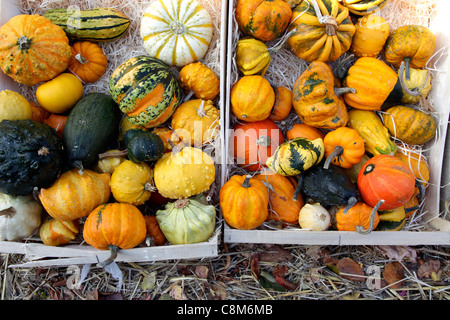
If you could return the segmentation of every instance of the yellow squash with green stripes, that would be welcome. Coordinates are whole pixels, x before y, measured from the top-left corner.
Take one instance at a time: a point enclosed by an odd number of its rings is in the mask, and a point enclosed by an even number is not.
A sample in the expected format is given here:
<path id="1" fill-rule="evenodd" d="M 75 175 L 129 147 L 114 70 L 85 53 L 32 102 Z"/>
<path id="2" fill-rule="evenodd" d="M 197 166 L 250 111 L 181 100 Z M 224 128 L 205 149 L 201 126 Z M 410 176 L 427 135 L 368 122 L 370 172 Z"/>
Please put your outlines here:
<path id="1" fill-rule="evenodd" d="M 376 230 L 381 231 L 396 231 L 400 230 L 403 226 L 405 222 L 406 217 L 405 210 L 403 206 L 395 209 L 383 211 L 378 211 L 379 217 L 379 222 Z"/>
<path id="2" fill-rule="evenodd" d="M 288 176 L 298 175 L 321 161 L 324 155 L 324 144 L 322 139 L 320 138 L 313 140 L 301 137 L 299 137 L 285 142 L 278 146 L 278 147 L 274 153 L 266 162 L 267 167 L 273 171 L 281 175 Z"/>
<path id="3" fill-rule="evenodd" d="M 348 8 L 351 13 L 362 16 L 370 14 L 380 9 L 386 5 L 389 0 L 342 0 L 342 5 L 343 5 Z"/>

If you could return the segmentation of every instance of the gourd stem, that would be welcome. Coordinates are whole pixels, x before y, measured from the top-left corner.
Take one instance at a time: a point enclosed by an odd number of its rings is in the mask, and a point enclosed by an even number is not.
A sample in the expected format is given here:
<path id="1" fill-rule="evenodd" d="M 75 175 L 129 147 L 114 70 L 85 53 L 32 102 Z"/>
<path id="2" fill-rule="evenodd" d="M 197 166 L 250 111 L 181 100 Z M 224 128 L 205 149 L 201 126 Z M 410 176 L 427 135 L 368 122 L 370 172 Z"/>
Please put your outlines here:
<path id="1" fill-rule="evenodd" d="M 300 173 L 298 179 L 296 188 L 294 192 L 293 199 L 293 201 L 297 201 L 301 189 L 303 184 L 303 175 L 304 174 Z"/>
<path id="2" fill-rule="evenodd" d="M 325 169 L 329 169 L 330 164 L 332 160 L 336 157 L 338 157 L 343 154 L 344 150 L 345 149 L 341 146 L 336 146 L 332 153 L 328 156 L 324 164 L 323 168 Z"/>
<path id="3" fill-rule="evenodd" d="M 125 149 L 121 151 L 110 152 L 100 153 L 99 156 L 99 160 L 106 159 L 104 158 L 117 157 L 126 156 L 127 154 L 127 149 Z"/>
<path id="4" fill-rule="evenodd" d="M 357 199 L 354 197 L 350 197 L 348 201 L 348 203 L 346 207 L 344 208 L 343 213 L 346 214 L 347 214 L 350 209 L 357 203 Z"/>
<path id="5" fill-rule="evenodd" d="M 270 56 L 271 55 L 274 53 L 275 53 L 282 48 L 287 40 L 296 32 L 297 32 L 297 28 L 294 28 L 284 35 L 281 41 L 277 44 L 270 48 L 268 48 L 268 52 Z"/>
<path id="6" fill-rule="evenodd" d="M 167 139 L 168 144 L 170 145 L 172 149 L 172 153 L 176 154 L 176 153 L 180 152 L 182 148 L 177 147 L 170 139 Z M 179 142 L 182 143 L 184 142 Z"/>
<path id="7" fill-rule="evenodd" d="M 13 215 L 16 214 L 17 211 L 16 210 L 14 207 L 10 207 L 5 209 L 4 209 L 0 211 L 0 216 L 5 216 L 7 215 L 9 217 L 15 216 Z"/>
<path id="8" fill-rule="evenodd" d="M 374 226 L 375 217 L 377 213 L 378 209 L 385 201 L 383 198 L 382 200 L 380 200 L 372 210 L 370 218 L 370 224 L 368 228 L 369 229 L 364 229 L 364 227 L 362 226 L 357 226 L 356 231 L 361 234 L 367 234 L 371 232 L 373 230 Z"/>
<path id="9" fill-rule="evenodd" d="M 420 181 L 416 179 L 415 181 L 415 185 L 419 190 L 419 197 L 418 199 L 420 204 L 424 199 L 425 195 L 425 189 L 423 185 Z"/>
<path id="10" fill-rule="evenodd" d="M 345 66 L 348 62 L 354 58 L 355 58 L 355 56 L 354 54 L 350 54 L 345 57 L 344 57 L 336 68 L 335 71 L 335 73 L 338 79 L 342 81 L 345 77 L 346 76 L 347 68 L 345 68 Z"/>
<path id="11" fill-rule="evenodd" d="M 406 85 L 404 82 L 403 76 L 405 72 L 405 65 L 403 61 L 402 60 L 399 70 L 399 81 L 402 88 L 408 95 L 415 96 L 419 96 L 420 94 L 420 92 L 418 88 L 414 89 L 414 91 L 410 90 Z"/>
<path id="12" fill-rule="evenodd" d="M 104 268 L 106 266 L 112 263 L 117 257 L 118 251 L 120 248 L 117 246 L 113 245 L 109 245 L 110 253 L 111 253 L 109 258 L 104 261 L 97 264 L 97 266 Z"/>
<path id="13" fill-rule="evenodd" d="M 147 191 L 155 192 L 157 190 L 156 187 L 149 182 L 146 182 L 144 185 L 144 190 Z"/>
<path id="14" fill-rule="evenodd" d="M 251 187 L 251 185 L 249 181 L 251 179 L 251 175 L 246 175 L 246 176 L 242 184 L 242 187 L 247 188 Z"/>
<path id="15" fill-rule="evenodd" d="M 338 96 L 342 94 L 349 93 L 356 93 L 356 89 L 348 87 L 335 87 L 334 90 L 335 94 Z"/>
<path id="16" fill-rule="evenodd" d="M 176 209 L 183 209 L 188 206 L 190 202 L 189 203 L 189 199 L 185 198 L 181 198 L 183 199 L 177 199 L 179 200 L 175 201 L 174 206 Z"/>
<path id="17" fill-rule="evenodd" d="M 18 44 L 20 49 L 23 50 L 28 50 L 30 46 L 31 42 L 26 36 L 22 36 L 18 39 L 17 44 Z"/>
<path id="18" fill-rule="evenodd" d="M 410 65 L 411 59 L 410 57 L 406 57 L 405 59 L 404 57 L 405 67 L 405 76 L 407 80 L 410 80 Z"/>
<path id="19" fill-rule="evenodd" d="M 79 53 L 78 52 L 75 56 L 75 58 L 79 63 L 84 64 L 88 63 L 90 61 L 88 60 Z"/>

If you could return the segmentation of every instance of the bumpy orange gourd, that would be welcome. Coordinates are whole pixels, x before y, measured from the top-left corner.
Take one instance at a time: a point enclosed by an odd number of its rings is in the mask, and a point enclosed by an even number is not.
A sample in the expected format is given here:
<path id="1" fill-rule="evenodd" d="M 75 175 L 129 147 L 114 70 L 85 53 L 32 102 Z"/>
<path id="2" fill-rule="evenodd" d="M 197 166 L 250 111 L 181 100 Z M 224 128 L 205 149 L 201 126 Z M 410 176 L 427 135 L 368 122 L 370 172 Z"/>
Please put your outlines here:
<path id="1" fill-rule="evenodd" d="M 111 194 L 111 190 L 109 185 L 110 177 L 110 173 L 99 173 L 86 169 L 81 173 L 76 169 L 72 169 L 62 174 L 50 188 L 40 190 L 39 197 L 41 203 L 49 215 L 58 220 L 63 221 L 72 221 L 79 218 L 87 216 L 95 207 L 108 201 Z"/>
<path id="2" fill-rule="evenodd" d="M 390 32 L 390 28 L 388 22 L 382 16 L 375 14 L 372 14 L 359 18 L 355 25 L 356 31 L 352 40 L 352 44 L 350 49 L 353 54 L 358 57 L 368 56 L 375 57 L 382 51 Z"/>
<path id="3" fill-rule="evenodd" d="M 44 81 L 50 80 L 62 72 L 67 68 L 72 54 L 68 38 L 62 28 L 56 25 L 46 18 L 37 14 L 33 15 L 23 14 L 14 17 L 0 27 L 0 66 L 4 73 L 19 83 L 31 86 Z"/>
<path id="4" fill-rule="evenodd" d="M 219 192 L 220 205 L 224 219 L 231 227 L 242 230 L 248 230 L 257 228 L 266 220 L 268 215 L 269 195 L 266 186 L 259 180 L 243 175 L 234 175 L 222 186 Z"/>
<path id="5" fill-rule="evenodd" d="M 69 70 L 80 78 L 84 83 L 92 83 L 98 80 L 106 71 L 108 64 L 108 60 L 101 47 L 95 43 L 87 41 L 80 41 L 73 44 L 71 48 L 72 52 L 72 57 L 69 64 Z"/>
<path id="6" fill-rule="evenodd" d="M 347 169 L 360 162 L 365 152 L 365 147 L 363 139 L 356 130 L 346 127 L 340 127 L 326 134 L 324 140 L 326 162 L 324 166 L 327 169 L 330 163 Z"/>
<path id="7" fill-rule="evenodd" d="M 231 112 L 239 119 L 248 122 L 260 121 L 269 117 L 275 102 L 275 92 L 268 80 L 258 75 L 251 75 L 249 76 L 244 76 L 233 85 L 231 92 Z"/>
<path id="8" fill-rule="evenodd" d="M 143 215 L 139 209 L 133 205 L 125 203 L 118 203 L 116 202 L 103 204 L 95 208 L 89 215 L 84 223 L 83 236 L 84 240 L 90 245 L 99 250 L 111 250 L 111 256 L 100 265 L 104 266 L 112 262 L 115 258 L 119 249 L 130 249 L 135 247 L 144 241 L 147 234 L 146 223 Z"/>
<path id="9" fill-rule="evenodd" d="M 183 67 L 180 71 L 178 78 L 179 78 L 181 87 L 187 92 L 192 90 L 196 98 L 206 100 L 214 100 L 220 92 L 220 81 L 218 77 L 211 68 L 200 62 L 195 62 L 187 65 Z"/>

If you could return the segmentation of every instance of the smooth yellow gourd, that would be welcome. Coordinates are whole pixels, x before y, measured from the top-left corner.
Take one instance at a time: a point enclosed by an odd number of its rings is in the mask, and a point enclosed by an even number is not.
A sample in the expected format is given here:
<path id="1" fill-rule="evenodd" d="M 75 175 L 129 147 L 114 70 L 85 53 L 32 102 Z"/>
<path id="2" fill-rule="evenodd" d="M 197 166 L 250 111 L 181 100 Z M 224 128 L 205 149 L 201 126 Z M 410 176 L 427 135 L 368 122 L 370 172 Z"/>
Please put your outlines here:
<path id="1" fill-rule="evenodd" d="M 0 93 L 0 120 L 18 120 L 31 119 L 32 113 L 32 108 L 28 100 L 19 93 L 11 90 L 2 90 Z"/>

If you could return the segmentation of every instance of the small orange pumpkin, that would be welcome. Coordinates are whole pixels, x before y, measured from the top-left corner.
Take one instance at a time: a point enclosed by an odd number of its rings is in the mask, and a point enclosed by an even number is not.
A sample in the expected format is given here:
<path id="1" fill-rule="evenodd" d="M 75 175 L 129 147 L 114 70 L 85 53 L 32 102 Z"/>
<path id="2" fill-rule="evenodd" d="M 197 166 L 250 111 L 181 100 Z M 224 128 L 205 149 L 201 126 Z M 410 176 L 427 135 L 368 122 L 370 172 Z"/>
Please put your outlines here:
<path id="1" fill-rule="evenodd" d="M 69 70 L 81 79 L 84 83 L 92 83 L 97 81 L 106 71 L 108 64 L 108 60 L 101 47 L 95 43 L 87 41 L 81 41 L 73 44 L 71 48 L 72 52 L 72 57 L 69 64 Z"/>
<path id="2" fill-rule="evenodd" d="M 365 148 L 364 141 L 357 131 L 348 127 L 340 127 L 326 134 L 324 139 L 325 153 L 326 160 L 324 166 L 327 169 L 331 163 L 338 166 L 348 169 L 360 162 L 362 157 L 365 153 Z"/>
<path id="3" fill-rule="evenodd" d="M 311 126 L 303 123 L 296 123 L 286 131 L 286 136 L 287 140 L 290 140 L 295 138 L 300 137 L 306 138 L 312 140 L 319 138 L 323 140 L 325 135 L 324 134 L 320 129 Z"/>
<path id="4" fill-rule="evenodd" d="M 248 230 L 257 228 L 266 220 L 268 215 L 269 195 L 267 188 L 260 180 L 244 175 L 234 175 L 222 186 L 219 192 L 220 205 L 224 219 L 231 227 L 242 230 Z"/>
<path id="5" fill-rule="evenodd" d="M 172 144 L 176 145 L 181 142 L 181 138 L 171 129 L 167 127 L 158 127 L 153 130 L 153 133 L 157 134 L 162 140 L 164 145 L 164 152 L 171 152 L 172 150 Z"/>
<path id="6" fill-rule="evenodd" d="M 60 138 L 62 138 L 62 134 L 67 120 L 68 116 L 59 114 L 52 113 L 42 122 L 44 123 L 55 129 L 56 132 Z"/>
<path id="7" fill-rule="evenodd" d="M 285 119 L 290 113 L 292 109 L 292 92 L 288 88 L 284 87 L 277 87 L 275 90 L 275 102 L 271 112 L 268 118 L 274 121 L 280 121 Z"/>
<path id="8" fill-rule="evenodd" d="M 369 233 L 377 227 L 380 221 L 378 211 L 377 211 L 380 206 L 383 202 L 382 200 L 373 208 L 363 202 L 355 200 L 357 198 L 351 198 L 348 205 L 339 209 L 336 213 L 336 228 L 340 231 L 356 231 L 365 234 Z"/>
<path id="9" fill-rule="evenodd" d="M 79 232 L 79 220 L 69 221 L 65 221 L 65 222 L 50 218 L 45 221 L 39 228 L 39 234 L 42 241 L 45 245 L 52 246 L 56 246 L 68 243 L 69 242 L 74 239 Z"/>
<path id="10" fill-rule="evenodd" d="M 167 240 L 164 234 L 161 230 L 158 223 L 156 216 L 157 215 L 145 215 L 144 218 L 146 223 L 147 233 L 153 240 L 153 242 L 156 246 L 160 246 L 166 244 Z"/>

